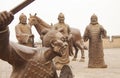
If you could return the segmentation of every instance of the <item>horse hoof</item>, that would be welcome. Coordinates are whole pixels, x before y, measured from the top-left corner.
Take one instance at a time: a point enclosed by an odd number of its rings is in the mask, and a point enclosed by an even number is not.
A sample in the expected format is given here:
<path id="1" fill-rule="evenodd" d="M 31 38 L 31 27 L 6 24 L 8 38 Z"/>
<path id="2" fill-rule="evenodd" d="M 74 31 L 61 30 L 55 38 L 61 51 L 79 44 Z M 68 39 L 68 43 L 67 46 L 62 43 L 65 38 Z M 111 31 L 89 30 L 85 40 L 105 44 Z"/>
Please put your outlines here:
<path id="1" fill-rule="evenodd" d="M 76 58 L 73 58 L 72 61 L 76 61 Z"/>
<path id="2" fill-rule="evenodd" d="M 85 59 L 81 58 L 79 62 L 85 62 Z"/>

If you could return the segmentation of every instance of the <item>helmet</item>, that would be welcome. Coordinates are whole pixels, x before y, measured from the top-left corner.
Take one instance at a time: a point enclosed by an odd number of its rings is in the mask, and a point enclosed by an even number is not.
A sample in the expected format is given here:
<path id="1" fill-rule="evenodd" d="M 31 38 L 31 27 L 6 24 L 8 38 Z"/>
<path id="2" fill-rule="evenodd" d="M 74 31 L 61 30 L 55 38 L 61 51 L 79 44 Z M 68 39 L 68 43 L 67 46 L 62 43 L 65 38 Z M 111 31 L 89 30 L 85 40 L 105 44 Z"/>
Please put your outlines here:
<path id="1" fill-rule="evenodd" d="M 98 18 L 94 13 L 91 17 L 91 19 L 94 18 L 98 19 L 96 18 Z"/>
<path id="2" fill-rule="evenodd" d="M 64 18 L 64 14 L 62 13 L 61 12 L 58 16 L 58 18 Z"/>
<path id="3" fill-rule="evenodd" d="M 19 20 L 20 20 L 25 17 L 26 19 L 26 15 L 23 13 L 19 16 Z"/>
<path id="4" fill-rule="evenodd" d="M 98 24 L 98 18 L 94 13 L 91 17 L 91 24 L 94 24 L 92 25 Z"/>

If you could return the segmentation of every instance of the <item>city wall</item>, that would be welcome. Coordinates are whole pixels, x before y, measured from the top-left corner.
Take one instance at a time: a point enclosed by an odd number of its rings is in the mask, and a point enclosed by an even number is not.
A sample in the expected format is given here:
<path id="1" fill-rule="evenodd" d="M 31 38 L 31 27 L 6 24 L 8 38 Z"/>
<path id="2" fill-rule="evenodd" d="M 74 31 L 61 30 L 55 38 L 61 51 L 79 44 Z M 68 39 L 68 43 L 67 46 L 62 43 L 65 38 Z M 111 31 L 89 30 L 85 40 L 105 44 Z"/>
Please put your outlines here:
<path id="1" fill-rule="evenodd" d="M 111 39 L 108 35 L 108 37 L 103 39 L 103 47 L 106 48 L 120 48 L 120 36 L 112 36 Z M 85 42 L 85 44 L 88 48 L 89 43 L 87 42 L 89 41 Z"/>

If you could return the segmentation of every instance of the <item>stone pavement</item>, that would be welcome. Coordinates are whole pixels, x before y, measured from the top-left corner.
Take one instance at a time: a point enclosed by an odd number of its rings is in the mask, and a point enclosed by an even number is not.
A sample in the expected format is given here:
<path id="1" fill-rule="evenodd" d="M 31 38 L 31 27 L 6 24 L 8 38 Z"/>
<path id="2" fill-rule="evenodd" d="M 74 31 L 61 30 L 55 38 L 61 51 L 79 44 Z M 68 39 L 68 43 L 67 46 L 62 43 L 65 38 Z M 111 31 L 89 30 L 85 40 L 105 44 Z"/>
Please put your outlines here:
<path id="1" fill-rule="evenodd" d="M 104 69 L 96 68 L 91 69 L 93 68 L 87 68 L 88 59 L 88 55 L 87 57 L 88 53 L 86 49 L 86 52 L 85 50 L 86 58 L 85 62 L 79 62 L 80 54 L 80 52 L 79 52 L 77 61 L 72 61 L 70 62 L 70 66 L 73 72 L 75 77 L 73 78 L 120 78 L 120 48 L 116 48 L 112 49 L 104 49 L 105 61 L 108 66 L 108 68 L 102 68 Z M 12 70 L 12 67 L 6 62 L 0 60 L 0 78 L 9 78 L 10 74 Z M 71 57 L 70 57 L 71 59 L 73 58 Z"/>

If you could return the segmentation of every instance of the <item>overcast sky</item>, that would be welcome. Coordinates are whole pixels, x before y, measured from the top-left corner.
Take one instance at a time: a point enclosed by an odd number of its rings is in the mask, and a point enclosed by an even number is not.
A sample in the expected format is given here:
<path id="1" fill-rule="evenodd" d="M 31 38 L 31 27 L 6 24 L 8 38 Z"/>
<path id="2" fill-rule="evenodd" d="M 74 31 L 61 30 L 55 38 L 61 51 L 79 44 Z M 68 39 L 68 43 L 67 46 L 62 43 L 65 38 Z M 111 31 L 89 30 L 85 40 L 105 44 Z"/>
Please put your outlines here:
<path id="1" fill-rule="evenodd" d="M 15 15 L 15 19 L 13 21 L 9 26 L 10 26 L 10 40 L 13 41 L 17 41 L 15 35 L 15 27 L 19 22 L 19 15 L 22 13 L 26 14 L 29 18 L 29 13 L 33 13 L 31 14 L 37 13 L 37 15 L 49 24 L 53 23 L 54 24 L 58 22 L 57 18 L 59 13 L 62 12 L 65 16 L 65 22 L 71 27 L 78 28 L 80 31 L 82 35 L 83 35 L 85 28 L 88 24 L 89 24 L 91 15 L 95 13 L 98 17 L 98 21 L 107 31 L 108 35 L 120 35 L 120 0 L 35 0 L 34 2 L 29 5 L 25 8 Z M 0 0 L 0 11 L 6 10 L 8 11 L 23 1 L 25 0 Z M 35 41 L 41 40 L 39 38 L 39 36 L 34 27 L 32 27 L 32 31 L 35 36 Z"/>

